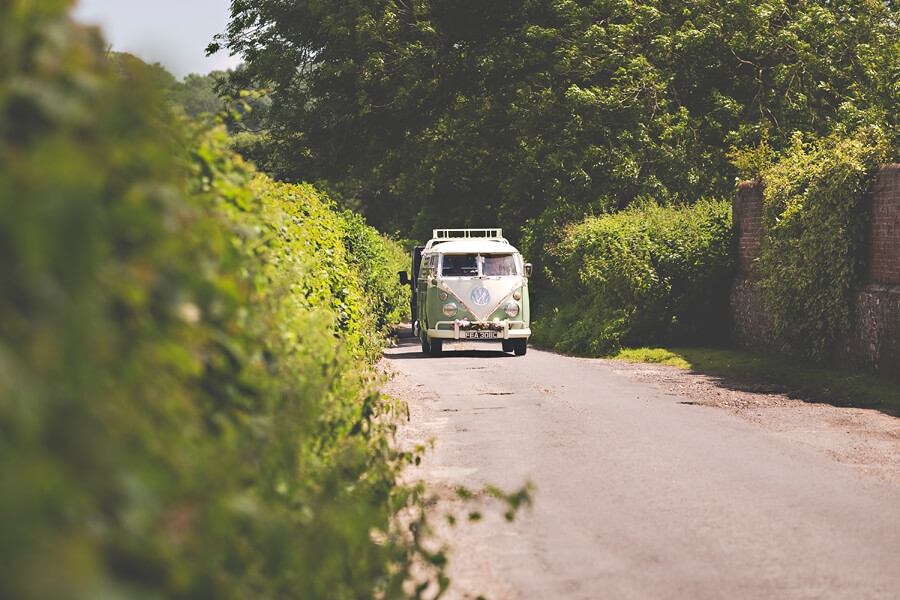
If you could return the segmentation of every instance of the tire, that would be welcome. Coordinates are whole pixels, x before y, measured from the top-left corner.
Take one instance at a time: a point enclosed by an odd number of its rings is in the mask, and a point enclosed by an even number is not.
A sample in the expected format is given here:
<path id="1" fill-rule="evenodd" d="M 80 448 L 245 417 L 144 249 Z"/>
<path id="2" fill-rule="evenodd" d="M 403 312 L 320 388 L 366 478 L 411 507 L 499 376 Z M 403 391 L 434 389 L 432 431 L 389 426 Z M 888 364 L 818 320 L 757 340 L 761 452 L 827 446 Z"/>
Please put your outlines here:
<path id="1" fill-rule="evenodd" d="M 423 333 L 420 339 L 421 343 L 422 352 L 426 354 L 431 354 L 431 349 L 429 345 L 427 336 Z"/>
<path id="2" fill-rule="evenodd" d="M 430 355 L 436 358 L 442 356 L 442 346 L 443 340 L 439 338 L 435 338 L 430 341 Z"/>
<path id="3" fill-rule="evenodd" d="M 513 340 L 513 349 L 516 356 L 522 356 L 526 354 L 527 350 L 527 338 L 520 338 Z"/>
<path id="4" fill-rule="evenodd" d="M 511 352 L 515 349 L 514 348 L 513 340 L 502 340 L 502 351 L 505 352 Z"/>

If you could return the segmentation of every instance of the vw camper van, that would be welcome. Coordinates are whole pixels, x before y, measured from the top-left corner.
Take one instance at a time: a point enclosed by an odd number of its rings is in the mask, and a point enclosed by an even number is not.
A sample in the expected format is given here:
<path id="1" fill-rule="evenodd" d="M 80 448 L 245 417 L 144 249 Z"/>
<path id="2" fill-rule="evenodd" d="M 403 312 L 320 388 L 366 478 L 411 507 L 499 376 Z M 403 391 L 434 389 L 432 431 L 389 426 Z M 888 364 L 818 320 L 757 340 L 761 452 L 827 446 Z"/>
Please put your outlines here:
<path id="1" fill-rule="evenodd" d="M 524 355 L 527 349 L 527 340 L 531 333 L 528 282 L 532 266 L 524 262 L 521 255 L 502 235 L 502 229 L 434 229 L 432 238 L 422 247 L 416 247 L 413 253 L 412 279 L 404 272 L 400 272 L 400 281 L 413 287 L 412 311 L 414 332 L 420 339 L 423 352 L 436 357 L 442 354 L 444 340 L 499 341 L 504 351 Z"/>

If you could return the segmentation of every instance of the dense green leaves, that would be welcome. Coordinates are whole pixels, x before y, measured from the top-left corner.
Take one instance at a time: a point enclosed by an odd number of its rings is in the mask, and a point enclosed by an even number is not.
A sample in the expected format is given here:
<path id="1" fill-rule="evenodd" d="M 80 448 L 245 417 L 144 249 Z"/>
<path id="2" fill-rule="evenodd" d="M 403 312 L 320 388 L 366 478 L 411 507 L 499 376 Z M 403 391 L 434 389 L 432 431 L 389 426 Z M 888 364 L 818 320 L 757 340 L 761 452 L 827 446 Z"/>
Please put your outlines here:
<path id="1" fill-rule="evenodd" d="M 257 176 L 229 150 L 225 131 L 181 123 L 166 113 L 163 94 L 139 64 L 110 65 L 95 35 L 75 27 L 63 14 L 66 3 L 15 1 L 0 5 L 0 246 L 4 260 L 0 275 L 0 589 L 2 598 L 345 598 L 401 596 L 414 546 L 391 522 L 397 511 L 414 505 L 422 492 L 396 486 L 397 471 L 410 459 L 389 448 L 393 407 L 378 395 L 363 356 L 371 356 L 376 336 L 371 327 L 401 315 L 408 301 L 395 293 L 370 299 L 365 291 L 388 285 L 366 266 L 391 263 L 397 251 L 363 224 L 337 213 L 310 186 L 286 186 Z"/>
<path id="2" fill-rule="evenodd" d="M 776 333 L 801 355 L 822 359 L 830 356 L 839 335 L 849 327 L 852 296 L 861 281 L 864 256 L 864 238 L 868 217 L 865 202 L 875 171 L 885 156 L 884 138 L 879 131 L 870 129 L 845 138 L 830 138 L 818 144 L 804 144 L 798 136 L 788 154 L 765 172 L 764 239 L 756 273 L 766 306 L 774 318 Z"/>
<path id="3" fill-rule="evenodd" d="M 517 228 L 564 203 L 577 215 L 620 208 L 642 196 L 685 203 L 731 193 L 735 173 L 726 156 L 729 148 L 756 145 L 767 134 L 776 151 L 788 146 L 794 130 L 820 135 L 878 123 L 891 137 L 895 129 L 900 57 L 893 4 L 867 1 L 656 1 L 647 3 L 613 0 L 494 2 L 437 0 L 354 2 L 242 0 L 232 3 L 232 21 L 221 43 L 247 60 L 247 71 L 232 81 L 237 90 L 250 76 L 273 87 L 273 104 L 268 114 L 270 144 L 253 156 L 268 170 L 290 180 L 317 180 L 385 227 L 423 236 L 431 226 L 496 223 Z"/>
<path id="4" fill-rule="evenodd" d="M 386 330 L 409 316 L 409 287 L 397 284 L 397 272 L 408 269 L 409 255 L 398 245 L 390 242 L 372 228 L 367 225 L 362 217 L 350 211 L 346 211 L 341 214 L 344 244 L 347 249 L 347 258 L 349 266 L 356 273 L 362 294 L 370 308 L 368 314 L 370 321 L 365 322 L 363 329 L 368 332 L 386 333 Z M 373 350 L 380 350 L 381 346 L 373 344 Z"/>
<path id="5" fill-rule="evenodd" d="M 701 202 L 689 208 L 666 208 L 650 204 L 630 208 L 615 215 L 588 218 L 568 228 L 559 242 L 547 250 L 555 263 L 551 276 L 551 286 L 543 295 L 541 312 L 545 315 L 534 324 L 536 341 L 561 351 L 591 355 L 605 355 L 617 351 L 622 344 L 644 345 L 657 343 L 715 341 L 727 338 L 727 303 L 732 261 L 732 241 L 730 203 Z"/>

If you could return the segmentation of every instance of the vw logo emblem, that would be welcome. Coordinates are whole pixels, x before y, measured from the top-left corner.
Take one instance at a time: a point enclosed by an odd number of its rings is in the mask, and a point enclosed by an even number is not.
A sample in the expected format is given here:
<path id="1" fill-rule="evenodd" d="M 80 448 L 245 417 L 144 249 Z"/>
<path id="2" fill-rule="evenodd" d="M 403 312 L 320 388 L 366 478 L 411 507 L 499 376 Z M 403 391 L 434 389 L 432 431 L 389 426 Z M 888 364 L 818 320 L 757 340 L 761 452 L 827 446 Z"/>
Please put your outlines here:
<path id="1" fill-rule="evenodd" d="M 471 294 L 471 298 L 474 303 L 479 306 L 483 306 L 487 305 L 490 301 L 491 296 L 489 291 L 484 287 L 479 287 L 472 290 Z"/>

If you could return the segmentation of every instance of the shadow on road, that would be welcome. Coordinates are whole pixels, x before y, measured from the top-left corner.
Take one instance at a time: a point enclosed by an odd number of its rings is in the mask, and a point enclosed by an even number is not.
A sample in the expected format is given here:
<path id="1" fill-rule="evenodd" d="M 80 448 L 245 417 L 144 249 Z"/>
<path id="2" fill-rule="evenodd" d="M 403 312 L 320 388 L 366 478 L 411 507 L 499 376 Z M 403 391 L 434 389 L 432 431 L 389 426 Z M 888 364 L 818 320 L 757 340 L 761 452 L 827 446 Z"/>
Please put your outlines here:
<path id="1" fill-rule="evenodd" d="M 810 404 L 828 405 L 838 408 L 854 408 L 874 410 L 892 417 L 900 417 L 900 412 L 897 408 L 899 396 L 895 394 L 893 404 L 884 405 L 862 394 L 856 396 L 852 394 L 847 395 L 828 390 L 811 389 L 795 384 L 780 383 L 760 376 L 724 374 L 710 370 L 693 368 L 689 373 L 703 377 L 720 389 L 763 397 L 780 396 Z M 897 394 L 900 394 L 900 386 L 897 386 Z"/>

